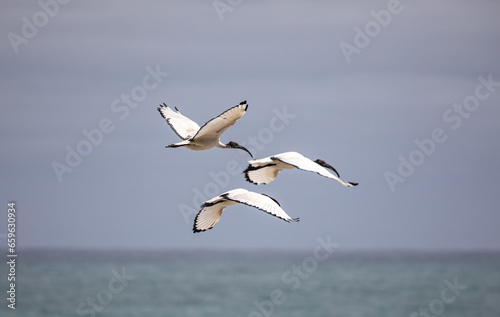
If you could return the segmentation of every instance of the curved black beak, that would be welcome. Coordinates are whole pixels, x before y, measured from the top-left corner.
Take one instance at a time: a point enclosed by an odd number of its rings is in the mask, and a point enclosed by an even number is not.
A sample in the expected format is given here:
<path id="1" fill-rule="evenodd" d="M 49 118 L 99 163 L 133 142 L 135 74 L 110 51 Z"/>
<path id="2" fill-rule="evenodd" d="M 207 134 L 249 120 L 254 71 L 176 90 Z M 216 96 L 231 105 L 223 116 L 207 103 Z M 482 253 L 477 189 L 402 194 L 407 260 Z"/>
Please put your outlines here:
<path id="1" fill-rule="evenodd" d="M 240 149 L 246 151 L 253 159 L 253 156 L 250 151 L 246 148 L 242 146 L 235 142 L 231 141 L 225 145 L 229 148 L 233 148 Z"/>
<path id="2" fill-rule="evenodd" d="M 253 156 L 250 151 L 246 148 L 236 143 L 235 149 L 236 148 L 246 151 L 253 159 Z"/>

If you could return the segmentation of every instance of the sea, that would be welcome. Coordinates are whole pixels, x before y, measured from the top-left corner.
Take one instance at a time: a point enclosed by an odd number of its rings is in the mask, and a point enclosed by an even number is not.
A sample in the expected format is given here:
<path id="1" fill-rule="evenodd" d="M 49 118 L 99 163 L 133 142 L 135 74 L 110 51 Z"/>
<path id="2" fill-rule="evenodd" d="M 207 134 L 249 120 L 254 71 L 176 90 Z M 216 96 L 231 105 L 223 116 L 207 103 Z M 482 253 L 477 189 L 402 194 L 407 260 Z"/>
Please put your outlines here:
<path id="1" fill-rule="evenodd" d="M 398 317 L 439 316 L 468 317 L 475 316 L 500 317 L 500 252 L 420 252 L 390 251 L 377 252 L 331 251 L 319 248 L 309 251 L 243 251 L 221 250 L 118 251 L 24 250 L 16 257 L 14 290 L 7 279 L 11 270 L 6 257 L 4 264 L 0 265 L 0 278 L 3 297 L 0 309 L 0 316 L 21 316 L 25 317 L 88 316 L 110 317 L 147 316 L 282 317 L 300 316 L 304 317 L 345 316 Z"/>

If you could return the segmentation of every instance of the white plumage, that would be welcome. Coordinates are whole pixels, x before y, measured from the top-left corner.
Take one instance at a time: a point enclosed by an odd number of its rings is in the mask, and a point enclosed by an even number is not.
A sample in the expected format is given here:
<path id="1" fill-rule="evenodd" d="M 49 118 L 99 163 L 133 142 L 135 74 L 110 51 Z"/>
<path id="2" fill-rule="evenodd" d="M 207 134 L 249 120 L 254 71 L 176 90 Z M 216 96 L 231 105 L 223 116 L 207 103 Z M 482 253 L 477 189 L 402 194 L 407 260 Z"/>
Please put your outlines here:
<path id="1" fill-rule="evenodd" d="M 238 119 L 244 115 L 248 107 L 246 100 L 227 110 L 218 116 L 208 121 L 200 128 L 198 124 L 180 113 L 176 107 L 174 111 L 165 104 L 161 105 L 157 108 L 161 115 L 167 122 L 174 131 L 183 141 L 165 146 L 168 147 L 185 147 L 194 151 L 206 150 L 214 147 L 225 148 L 236 148 L 244 150 L 253 157 L 251 153 L 244 147 L 235 142 L 230 142 L 223 144 L 220 140 L 220 136 L 230 127 L 236 123 Z"/>
<path id="2" fill-rule="evenodd" d="M 267 184 L 274 180 L 283 169 L 292 169 L 297 168 L 303 170 L 317 173 L 322 176 L 333 179 L 347 187 L 352 187 L 358 185 L 357 183 L 348 182 L 341 180 L 339 174 L 333 167 L 322 160 L 318 159 L 313 161 L 297 152 L 287 152 L 263 158 L 249 161 L 249 165 L 245 171 L 244 170 L 245 177 L 248 181 L 258 185 L 263 184 Z M 337 176 L 329 172 L 326 168 L 331 169 Z"/>
<path id="3" fill-rule="evenodd" d="M 288 222 L 295 221 L 299 221 L 299 218 L 292 218 L 282 209 L 277 201 L 273 198 L 264 194 L 260 194 L 239 188 L 226 192 L 207 201 L 201 206 L 202 208 L 195 218 L 193 228 L 193 232 L 197 233 L 208 230 L 214 227 L 221 217 L 223 211 L 228 207 L 237 204 L 243 204 L 257 208 L 269 214 Z"/>

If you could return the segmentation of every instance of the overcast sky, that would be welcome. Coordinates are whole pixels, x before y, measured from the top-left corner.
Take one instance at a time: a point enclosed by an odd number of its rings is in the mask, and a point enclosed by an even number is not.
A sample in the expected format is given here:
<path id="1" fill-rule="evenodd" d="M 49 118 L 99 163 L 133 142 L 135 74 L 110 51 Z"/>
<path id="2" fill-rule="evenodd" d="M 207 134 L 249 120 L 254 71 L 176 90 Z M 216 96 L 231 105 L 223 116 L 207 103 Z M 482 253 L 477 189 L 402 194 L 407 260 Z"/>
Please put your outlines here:
<path id="1" fill-rule="evenodd" d="M 500 250 L 500 25 L 498 1 L 299 1 L 150 1 L 146 2 L 48 1 L 45 6 L 35 2 L 2 1 L 0 7 L 1 42 L 0 189 L 0 234 L 7 232 L 7 201 L 17 201 L 18 248 L 253 249 L 304 249 L 313 246 L 317 237 L 329 236 L 345 250 L 407 249 L 412 250 Z M 344 180 L 361 183 L 353 189 L 314 174 L 296 170 L 284 171 L 272 184 L 257 186 L 246 182 L 241 172 L 250 158 L 243 151 L 216 149 L 200 152 L 164 147 L 180 140 L 155 110 L 161 102 L 175 107 L 200 124 L 244 100 L 250 104 L 246 115 L 222 135 L 222 142 L 234 141 L 246 145 L 257 158 L 294 150 L 312 159 L 321 158 L 335 167 Z M 301 217 L 299 223 L 287 223 L 245 205 L 229 207 L 214 229 L 194 235 L 191 225 L 202 201 L 229 190 L 239 187 L 273 196 L 291 217 Z"/>

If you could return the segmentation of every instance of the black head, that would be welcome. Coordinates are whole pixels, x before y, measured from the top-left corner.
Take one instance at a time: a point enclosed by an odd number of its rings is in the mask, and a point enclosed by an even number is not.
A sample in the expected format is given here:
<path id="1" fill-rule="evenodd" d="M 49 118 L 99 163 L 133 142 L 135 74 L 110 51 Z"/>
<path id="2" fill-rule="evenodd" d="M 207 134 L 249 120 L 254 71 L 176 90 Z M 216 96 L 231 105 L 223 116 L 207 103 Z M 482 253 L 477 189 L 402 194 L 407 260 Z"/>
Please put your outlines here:
<path id="1" fill-rule="evenodd" d="M 316 159 L 318 160 L 313 161 L 320 165 L 326 168 L 330 169 L 336 173 L 338 178 L 339 177 L 340 177 L 339 173 L 336 170 L 336 169 L 324 161 L 320 159 Z"/>
<path id="2" fill-rule="evenodd" d="M 228 148 L 232 148 L 241 149 L 245 151 L 253 158 L 253 156 L 249 150 L 235 142 L 231 141 L 226 144 L 227 149 Z"/>

